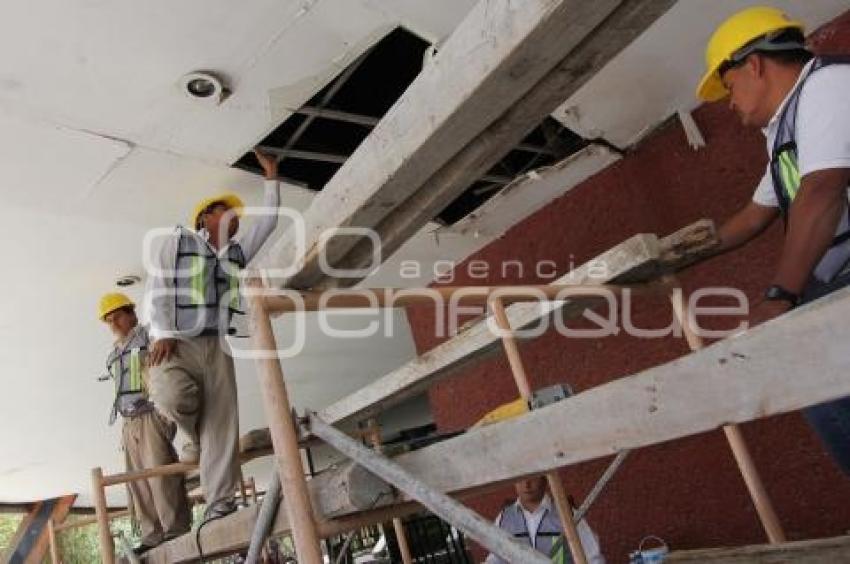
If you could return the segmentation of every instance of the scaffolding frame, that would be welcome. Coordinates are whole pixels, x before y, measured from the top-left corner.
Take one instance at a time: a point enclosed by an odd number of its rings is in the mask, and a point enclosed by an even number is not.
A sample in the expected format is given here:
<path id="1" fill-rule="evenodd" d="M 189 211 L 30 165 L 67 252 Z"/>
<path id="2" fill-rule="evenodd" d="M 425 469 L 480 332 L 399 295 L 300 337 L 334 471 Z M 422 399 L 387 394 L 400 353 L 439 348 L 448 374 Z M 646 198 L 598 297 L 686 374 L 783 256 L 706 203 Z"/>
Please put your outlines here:
<path id="1" fill-rule="evenodd" d="M 345 411 L 324 410 L 298 417 L 291 412 L 282 366 L 271 329 L 271 316 L 293 311 L 293 298 L 309 311 L 324 308 L 373 308 L 427 303 L 422 296 L 433 298 L 435 288 L 422 289 L 420 295 L 413 289 L 334 290 L 323 294 L 266 288 L 257 277 L 247 280 L 247 295 L 254 323 L 255 348 L 266 353 L 257 361 L 275 457 L 281 476 L 305 477 L 299 449 L 321 440 L 343 449 L 363 446 L 333 428 L 351 420 L 366 421 L 392 404 L 407 392 L 397 385 L 385 390 L 387 397 L 358 398 L 353 408 L 344 397 Z M 514 303 L 523 308 L 530 301 L 559 300 L 546 311 L 563 311 L 573 317 L 600 304 L 600 289 L 619 295 L 626 291 L 665 296 L 692 350 L 698 353 L 648 370 L 639 380 L 659 385 L 694 386 L 694 376 L 676 364 L 692 356 L 694 363 L 709 360 L 708 366 L 725 365 L 728 358 L 738 358 L 741 339 L 721 342 L 700 354 L 703 344 L 689 327 L 692 320 L 678 283 L 671 273 L 691 264 L 709 253 L 716 240 L 710 224 L 699 222 L 666 239 L 647 256 L 655 258 L 628 261 L 638 272 L 597 283 L 577 275 L 574 284 L 563 283 L 544 287 L 444 287 L 435 294 L 444 299 L 466 291 L 463 304 L 479 303 L 498 313 L 500 303 Z M 395 463 L 380 453 L 364 447 L 367 456 L 356 461 L 379 476 L 372 482 L 341 479 L 337 476 L 320 475 L 309 482 L 293 481 L 272 527 L 272 534 L 292 533 L 301 562 L 310 562 L 311 554 L 320 554 L 319 540 L 370 524 L 390 521 L 416 511 L 425 500 L 411 494 L 387 498 L 381 506 L 358 505 L 347 498 L 329 510 L 329 499 L 338 501 L 340 483 L 349 482 L 372 493 L 385 492 L 389 484 L 403 491 L 397 479 L 382 475 L 372 463 Z M 627 450 L 719 427 L 706 427 L 705 415 L 700 422 L 687 424 L 689 430 L 676 429 L 664 438 L 651 438 L 636 445 L 626 442 L 624 448 L 608 451 L 586 444 L 571 458 L 558 451 L 556 464 L 549 458 L 533 464 L 522 462 L 494 472 L 494 477 L 463 478 L 456 471 L 427 485 L 420 476 L 407 472 L 421 490 L 439 498 L 445 492 L 462 499 L 496 488 L 508 481 L 532 474 L 543 474 L 591 458 L 617 453 L 620 463 Z M 541 419 L 563 421 L 571 403 L 632 385 L 622 380 L 615 380 L 541 410 L 532 411 L 506 422 L 492 425 L 399 457 L 403 468 L 428 468 L 428 456 L 447 457 L 452 448 L 492 449 L 496 438 L 509 437 L 519 441 L 519 430 Z M 841 367 L 822 363 L 826 377 L 819 385 L 795 388 L 778 402 L 771 389 L 755 387 L 740 408 L 730 408 L 720 423 L 741 422 L 787 411 L 850 393 L 847 384 L 830 375 Z M 782 529 L 752 461 L 735 425 L 725 425 L 724 430 L 769 542 L 780 549 L 794 543 L 782 543 Z M 246 524 L 253 528 L 256 511 L 242 511 L 210 525 L 203 535 L 205 548 L 209 542 L 210 555 L 238 552 L 247 545 Z M 788 337 L 800 330 L 812 333 L 815 323 L 832 320 L 850 308 L 850 300 L 842 294 L 794 312 L 795 321 L 783 319 L 771 324 L 767 334 Z M 182 537 L 149 552 L 148 562 L 176 562 L 197 557 Z M 513 336 L 495 315 L 493 326 L 503 331 L 497 338 L 509 356 L 516 383 L 521 383 L 522 365 L 511 344 Z M 498 545 L 498 531 L 491 523 L 474 532 L 457 527 L 489 548 Z M 603 255 L 620 261 L 623 249 L 644 249 L 629 241 Z M 509 317 L 524 327 L 533 317 L 523 311 L 509 311 Z M 762 326 L 753 332 L 753 346 L 765 347 Z M 758 374 L 779 382 L 776 372 L 768 375 L 762 363 Z M 450 510 L 445 519 L 458 527 L 457 516 Z M 600 488 L 611 476 L 607 470 L 600 481 Z M 559 299 L 559 292 L 570 292 L 570 299 Z M 468 324 L 461 332 L 465 338 L 470 336 Z M 373 427 L 367 434 L 375 446 Z M 618 284 L 622 279 L 642 283 Z M 759 409 L 745 407 L 756 403 Z M 486 346 L 481 338 L 476 343 Z"/>
<path id="2" fill-rule="evenodd" d="M 299 453 L 299 422 L 290 420 L 291 409 L 282 367 L 271 325 L 271 315 L 297 311 L 314 311 L 336 308 L 404 307 L 434 302 L 434 289 L 440 298 L 450 300 L 459 296 L 465 305 L 487 304 L 495 319 L 520 397 L 530 399 L 531 391 L 504 305 L 508 303 L 543 299 L 559 301 L 586 299 L 589 308 L 603 291 L 619 295 L 623 292 L 658 293 L 659 288 L 670 296 L 671 306 L 692 350 L 702 349 L 702 342 L 690 325 L 687 307 L 675 280 L 668 278 L 662 285 L 630 286 L 609 285 L 572 286 L 564 285 L 528 286 L 446 287 L 402 290 L 387 288 L 346 290 L 336 289 L 325 292 L 301 292 L 265 288 L 256 278 L 250 284 L 249 300 L 255 333 L 255 346 L 261 357 L 257 361 L 278 466 L 284 486 L 284 503 L 292 528 L 296 551 L 303 562 L 310 564 L 321 562 L 320 537 L 317 531 L 315 514 L 310 501 Z M 487 548 L 508 560 L 534 561 L 533 555 L 512 552 L 519 543 L 510 539 L 506 545 L 498 527 L 489 522 L 483 526 L 448 496 L 434 490 L 413 476 L 395 473 L 387 469 L 388 460 L 378 452 L 370 451 L 352 439 L 341 439 L 341 433 L 313 414 L 307 416 L 306 429 L 422 504 Z M 784 533 L 744 440 L 736 426 L 726 426 L 724 430 L 763 527 L 771 543 L 785 541 Z M 580 564 L 586 563 L 565 489 L 556 471 L 550 471 L 546 475 L 574 561 Z"/>

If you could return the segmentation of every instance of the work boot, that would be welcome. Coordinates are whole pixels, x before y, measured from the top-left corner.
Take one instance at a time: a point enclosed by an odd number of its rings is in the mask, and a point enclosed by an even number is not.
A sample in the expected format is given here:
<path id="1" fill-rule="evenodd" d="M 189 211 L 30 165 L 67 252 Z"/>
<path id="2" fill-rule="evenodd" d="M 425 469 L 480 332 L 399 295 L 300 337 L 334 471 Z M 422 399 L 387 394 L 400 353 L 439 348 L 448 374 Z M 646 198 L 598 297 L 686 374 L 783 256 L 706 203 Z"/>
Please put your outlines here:
<path id="1" fill-rule="evenodd" d="M 226 516 L 236 511 L 237 506 L 233 499 L 221 499 L 209 505 L 204 512 L 203 522 L 206 522 Z"/>
<path id="2" fill-rule="evenodd" d="M 183 446 L 178 460 L 182 463 L 198 464 L 200 459 L 200 446 L 195 442 L 186 442 Z"/>
<path id="3" fill-rule="evenodd" d="M 141 556 L 150 550 L 156 547 L 158 545 L 153 545 L 142 542 L 138 547 L 132 549 L 133 553 L 137 556 Z"/>

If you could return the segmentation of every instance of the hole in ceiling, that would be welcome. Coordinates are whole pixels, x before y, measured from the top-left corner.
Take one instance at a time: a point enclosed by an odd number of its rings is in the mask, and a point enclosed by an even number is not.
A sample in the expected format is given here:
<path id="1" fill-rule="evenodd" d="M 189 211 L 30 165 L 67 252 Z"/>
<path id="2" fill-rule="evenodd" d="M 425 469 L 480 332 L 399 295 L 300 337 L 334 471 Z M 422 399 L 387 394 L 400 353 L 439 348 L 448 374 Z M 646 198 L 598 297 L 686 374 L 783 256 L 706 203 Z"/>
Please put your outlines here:
<path id="1" fill-rule="evenodd" d="M 282 179 L 319 192 L 355 150 L 421 71 L 424 53 L 431 45 L 404 28 L 397 28 L 351 65 L 262 141 L 260 145 L 280 154 Z M 534 169 L 555 163 L 587 146 L 587 141 L 548 116 L 495 166 L 443 209 L 434 219 L 442 224 L 451 225 L 466 216 L 496 194 L 517 176 Z M 252 152 L 235 162 L 236 167 L 258 173 L 262 172 Z"/>

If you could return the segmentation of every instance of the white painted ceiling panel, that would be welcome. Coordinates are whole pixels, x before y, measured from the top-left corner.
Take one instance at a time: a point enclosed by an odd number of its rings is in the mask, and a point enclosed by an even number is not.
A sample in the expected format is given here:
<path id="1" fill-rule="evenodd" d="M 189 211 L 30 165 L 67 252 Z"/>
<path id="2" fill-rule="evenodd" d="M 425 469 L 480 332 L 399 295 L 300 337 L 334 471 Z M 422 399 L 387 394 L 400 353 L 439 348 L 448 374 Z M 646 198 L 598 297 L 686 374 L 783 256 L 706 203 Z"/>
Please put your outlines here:
<path id="1" fill-rule="evenodd" d="M 171 100 L 181 98 L 176 86 L 178 78 L 191 70 L 211 68 L 236 79 L 266 50 L 288 22 L 295 22 L 302 9 L 302 1 L 255 0 L 250 7 L 225 1 L 185 0 L 178 2 L 155 0 L 143 2 L 80 0 L 10 0 L 5 3 L 0 38 L 0 66 L 4 82 L 16 85 L 1 92 L 0 101 L 5 105 L 21 108 L 70 127 L 90 129 L 141 143 L 153 131 L 168 124 L 166 117 L 175 110 Z"/>
<path id="2" fill-rule="evenodd" d="M 58 209 L 63 209 L 71 203 L 88 197 L 90 192 L 130 150 L 130 146 L 125 143 L 95 135 L 21 117 L 0 110 L 0 188 L 6 204 L 26 205 L 43 208 L 48 203 Z M 74 163 L 70 167 L 64 163 Z"/>
<path id="3" fill-rule="evenodd" d="M 111 214 L 117 214 L 128 221 L 147 227 L 188 223 L 188 214 L 199 200 L 214 193 L 225 191 L 235 191 L 249 205 L 260 205 L 262 201 L 263 183 L 259 176 L 238 169 L 142 148 L 136 148 L 105 178 L 91 192 L 91 197 L 74 210 L 80 214 L 96 218 Z M 284 205 L 299 210 L 306 209 L 314 196 L 314 192 L 293 185 L 283 184 L 281 188 L 281 198 Z"/>
<path id="4" fill-rule="evenodd" d="M 390 20 L 398 21 L 401 25 L 439 47 L 477 2 L 476 0 L 363 0 L 374 8 L 385 12 Z"/>
<path id="5" fill-rule="evenodd" d="M 273 43 L 233 81 L 233 94 L 218 107 L 195 103 L 184 96 L 175 96 L 181 120 L 176 114 L 171 126 L 152 133 L 152 138 L 140 140 L 145 144 L 176 152 L 229 163 L 235 161 L 328 83 L 371 46 L 393 29 L 382 14 L 350 0 L 323 0 L 315 3 L 275 38 Z"/>
<path id="6" fill-rule="evenodd" d="M 392 27 L 389 15 L 354 0 L 275 1 L 261 0 L 247 4 L 235 4 L 226 0 L 149 1 L 144 3 L 48 0 L 13 0 L 4 5 L 4 17 L 0 28 L 0 105 L 72 128 L 97 132 L 151 148 L 226 163 L 234 161 L 287 115 L 270 107 L 269 92 L 275 92 L 274 103 L 295 109 Z M 179 78 L 195 69 L 217 72 L 233 90 L 233 95 L 218 107 L 190 100 L 179 88 Z"/>
<path id="7" fill-rule="evenodd" d="M 433 40 L 443 39 L 471 6 L 472 0 L 431 2 L 426 9 L 418 2 L 389 3 L 348 0 L 257 0 L 248 4 L 235 4 L 227 0 L 151 0 L 143 3 L 84 0 L 11 0 L 4 4 L 4 17 L 0 23 L 0 106 L 39 120 L 121 139 L 136 145 L 222 163 L 232 163 L 397 24 L 405 25 Z M 179 78 L 195 69 L 217 72 L 233 92 L 219 107 L 191 100 L 180 91 Z"/>

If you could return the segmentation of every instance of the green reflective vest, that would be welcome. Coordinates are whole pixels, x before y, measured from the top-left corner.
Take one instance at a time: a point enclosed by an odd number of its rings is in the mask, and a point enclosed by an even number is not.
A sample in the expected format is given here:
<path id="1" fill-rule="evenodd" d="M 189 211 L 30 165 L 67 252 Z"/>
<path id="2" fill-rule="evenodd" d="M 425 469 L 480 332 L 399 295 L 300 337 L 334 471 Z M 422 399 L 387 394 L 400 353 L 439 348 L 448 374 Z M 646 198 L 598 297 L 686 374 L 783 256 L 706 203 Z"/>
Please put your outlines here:
<path id="1" fill-rule="evenodd" d="M 562 534 L 555 542 L 549 555 L 553 563 L 558 564 L 572 564 L 573 560 L 570 552 L 566 548 L 563 535 Z"/>
<path id="2" fill-rule="evenodd" d="M 135 329 L 126 343 L 121 346 L 116 346 L 107 358 L 107 370 L 114 383 L 115 397 L 109 419 L 110 424 L 114 423 L 118 412 L 124 417 L 132 417 L 148 411 L 153 407 L 147 399 L 147 391 L 144 383 L 143 374 L 146 362 L 149 340 L 147 331 L 140 326 Z"/>
<path id="3" fill-rule="evenodd" d="M 232 242 L 218 253 L 196 232 L 178 226 L 179 237 L 174 276 L 175 296 L 175 318 L 177 331 L 192 335 L 223 335 L 228 333 L 232 314 L 240 312 L 239 272 L 246 264 L 240 244 Z"/>
<path id="4" fill-rule="evenodd" d="M 801 177 L 798 162 L 798 155 L 796 139 L 796 125 L 799 100 L 806 81 L 817 71 L 828 66 L 836 64 L 850 64 L 850 57 L 842 56 L 815 57 L 812 63 L 808 74 L 796 87 L 791 93 L 779 117 L 776 136 L 771 153 L 770 171 L 773 187 L 778 201 L 781 214 L 787 220 L 791 205 L 798 194 L 801 184 Z M 850 238 L 850 228 L 847 232 L 838 235 L 833 242 L 833 246 L 840 244 Z"/>

